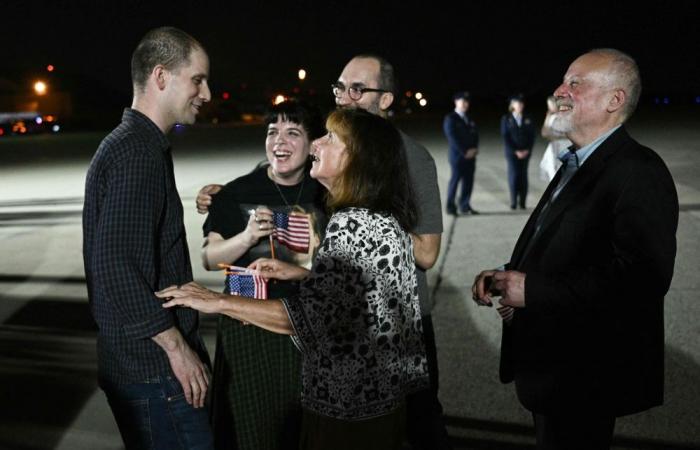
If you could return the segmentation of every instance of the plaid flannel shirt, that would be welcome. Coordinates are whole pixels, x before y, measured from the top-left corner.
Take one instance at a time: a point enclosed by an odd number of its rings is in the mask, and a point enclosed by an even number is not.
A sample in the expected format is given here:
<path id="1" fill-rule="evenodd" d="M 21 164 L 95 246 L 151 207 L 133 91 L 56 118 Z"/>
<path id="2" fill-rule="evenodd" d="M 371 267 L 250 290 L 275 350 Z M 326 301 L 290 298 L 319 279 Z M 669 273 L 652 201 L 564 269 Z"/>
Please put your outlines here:
<path id="1" fill-rule="evenodd" d="M 183 284 L 193 280 L 183 220 L 182 204 L 176 189 L 168 140 L 158 127 L 143 114 L 128 108 L 124 112 L 121 124 L 102 141 L 92 161 L 87 174 L 83 215 L 83 255 L 91 309 L 98 326 L 98 361 L 100 381 L 117 384 L 142 382 L 156 376 L 172 374 L 167 355 L 150 337 L 174 326 L 178 328 L 188 343 L 204 360 L 208 360 L 198 332 L 198 313 L 188 308 L 164 309 L 154 292 L 173 284 Z"/>

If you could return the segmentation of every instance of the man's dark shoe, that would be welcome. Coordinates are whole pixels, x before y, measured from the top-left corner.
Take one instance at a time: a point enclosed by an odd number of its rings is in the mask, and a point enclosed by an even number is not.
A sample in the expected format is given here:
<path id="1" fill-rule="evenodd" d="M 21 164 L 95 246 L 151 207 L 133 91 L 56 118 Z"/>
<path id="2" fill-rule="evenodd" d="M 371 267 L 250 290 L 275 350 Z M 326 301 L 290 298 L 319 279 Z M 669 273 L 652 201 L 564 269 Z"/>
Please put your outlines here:
<path id="1" fill-rule="evenodd" d="M 446 213 L 449 215 L 457 215 L 457 212 L 456 207 L 449 207 L 449 205 L 446 209 Z"/>

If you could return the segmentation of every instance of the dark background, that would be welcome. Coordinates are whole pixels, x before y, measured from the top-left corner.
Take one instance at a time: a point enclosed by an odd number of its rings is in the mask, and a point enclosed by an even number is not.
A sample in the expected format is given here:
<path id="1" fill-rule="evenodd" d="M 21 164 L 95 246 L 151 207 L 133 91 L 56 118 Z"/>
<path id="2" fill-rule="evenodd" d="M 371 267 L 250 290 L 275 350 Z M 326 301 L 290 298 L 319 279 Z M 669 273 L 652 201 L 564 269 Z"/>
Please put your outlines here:
<path id="1" fill-rule="evenodd" d="M 216 99 L 225 91 L 247 110 L 266 103 L 277 93 L 299 88 L 301 93 L 329 107 L 331 103 L 330 87 L 349 58 L 360 52 L 377 52 L 394 63 L 401 90 L 423 91 L 429 102 L 427 110 L 442 111 L 451 107 L 450 97 L 455 90 L 471 90 L 475 107 L 503 110 L 507 96 L 521 91 L 540 108 L 545 96 L 554 90 L 572 59 L 594 47 L 615 47 L 632 55 L 639 63 L 643 80 L 643 104 L 692 104 L 700 103 L 699 20 L 694 1 L 652 2 L 514 2 L 309 1 L 263 2 L 34 1 L 2 1 L 0 25 L 3 41 L 0 62 L 0 93 L 31 89 L 31 77 L 49 78 L 52 86 L 72 93 L 76 112 L 102 118 L 108 123 L 118 120 L 122 107 L 130 103 L 131 89 L 129 68 L 130 54 L 147 29 L 171 24 L 191 33 L 207 48 L 211 61 L 211 88 Z M 297 69 L 306 68 L 308 78 L 299 86 Z M 47 76 L 46 64 L 57 66 L 55 72 Z"/>

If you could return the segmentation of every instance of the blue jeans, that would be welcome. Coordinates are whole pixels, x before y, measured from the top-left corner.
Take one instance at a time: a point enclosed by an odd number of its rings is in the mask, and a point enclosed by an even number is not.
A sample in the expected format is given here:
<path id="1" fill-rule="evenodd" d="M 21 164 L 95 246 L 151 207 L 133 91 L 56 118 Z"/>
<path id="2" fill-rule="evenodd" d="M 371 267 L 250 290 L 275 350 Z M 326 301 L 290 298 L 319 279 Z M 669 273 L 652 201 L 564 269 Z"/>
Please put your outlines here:
<path id="1" fill-rule="evenodd" d="M 123 385 L 102 385 L 127 450 L 136 449 L 191 449 L 204 450 L 213 449 L 213 437 L 208 418 L 207 408 L 196 409 L 187 403 L 180 383 L 174 377 L 164 376 L 150 379 L 143 383 Z"/>

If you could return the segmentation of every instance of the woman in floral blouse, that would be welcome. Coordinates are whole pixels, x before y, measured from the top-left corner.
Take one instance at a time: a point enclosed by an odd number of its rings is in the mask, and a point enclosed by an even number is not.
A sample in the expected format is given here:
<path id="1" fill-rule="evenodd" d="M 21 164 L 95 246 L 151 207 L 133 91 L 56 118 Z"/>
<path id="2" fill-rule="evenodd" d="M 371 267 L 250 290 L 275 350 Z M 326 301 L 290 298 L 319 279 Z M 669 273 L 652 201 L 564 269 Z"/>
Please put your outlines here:
<path id="1" fill-rule="evenodd" d="M 332 212 L 321 247 L 310 271 L 278 260 L 260 259 L 250 265 L 266 277 L 284 280 L 300 280 L 300 295 L 276 300 L 256 300 L 217 293 L 192 283 L 179 287 L 173 286 L 157 294 L 167 300 L 163 307 L 187 306 L 209 313 L 220 313 L 274 332 L 290 335 L 302 354 L 302 403 L 304 410 L 300 449 L 401 449 L 404 429 L 404 400 L 406 393 L 427 386 L 427 366 L 422 338 L 412 241 L 408 233 L 416 219 L 413 195 L 408 178 L 406 160 L 398 131 L 385 119 L 361 110 L 335 110 L 326 122 L 327 135 L 313 142 L 311 175 L 328 189 L 327 205 Z"/>

